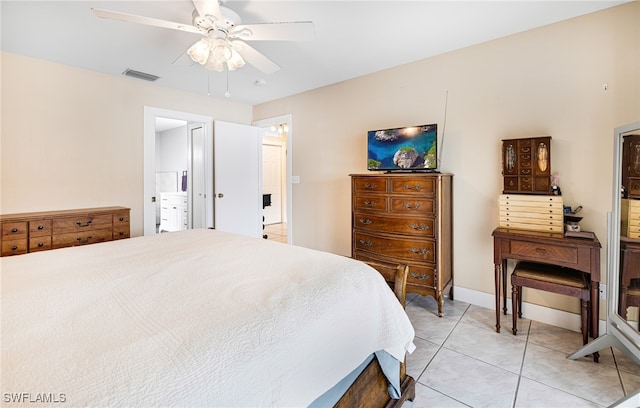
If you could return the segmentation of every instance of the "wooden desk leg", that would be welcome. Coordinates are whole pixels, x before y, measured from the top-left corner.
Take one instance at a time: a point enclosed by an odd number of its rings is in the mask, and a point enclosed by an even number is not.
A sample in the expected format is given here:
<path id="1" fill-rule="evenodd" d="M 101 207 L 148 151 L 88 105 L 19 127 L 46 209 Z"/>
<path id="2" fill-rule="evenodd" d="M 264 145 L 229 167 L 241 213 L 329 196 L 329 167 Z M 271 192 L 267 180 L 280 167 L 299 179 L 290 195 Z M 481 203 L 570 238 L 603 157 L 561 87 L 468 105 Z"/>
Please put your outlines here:
<path id="1" fill-rule="evenodd" d="M 502 289 L 501 280 L 502 273 L 501 270 L 502 269 L 500 264 L 494 264 L 495 286 L 495 298 L 496 306 L 495 304 L 496 318 L 496 332 L 500 333 L 500 294 Z"/>
<path id="2" fill-rule="evenodd" d="M 507 261 L 503 260 L 501 267 L 502 290 L 503 302 L 503 311 L 504 315 L 507 315 L 507 265 Z"/>
<path id="3" fill-rule="evenodd" d="M 599 337 L 599 299 L 599 282 L 591 281 L 591 337 L 595 339 Z"/>

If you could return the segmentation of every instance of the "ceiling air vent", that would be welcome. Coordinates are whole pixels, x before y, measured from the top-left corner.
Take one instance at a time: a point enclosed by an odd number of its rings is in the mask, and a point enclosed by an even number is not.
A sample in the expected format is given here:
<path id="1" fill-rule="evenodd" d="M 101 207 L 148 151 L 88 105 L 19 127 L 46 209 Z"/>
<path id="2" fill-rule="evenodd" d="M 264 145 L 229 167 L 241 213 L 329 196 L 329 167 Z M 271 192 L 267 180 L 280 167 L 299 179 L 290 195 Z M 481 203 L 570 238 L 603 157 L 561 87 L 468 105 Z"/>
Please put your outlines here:
<path id="1" fill-rule="evenodd" d="M 123 73 L 126 77 L 127 76 L 148 81 L 155 81 L 160 78 L 159 77 L 155 75 L 130 69 L 126 69 Z"/>

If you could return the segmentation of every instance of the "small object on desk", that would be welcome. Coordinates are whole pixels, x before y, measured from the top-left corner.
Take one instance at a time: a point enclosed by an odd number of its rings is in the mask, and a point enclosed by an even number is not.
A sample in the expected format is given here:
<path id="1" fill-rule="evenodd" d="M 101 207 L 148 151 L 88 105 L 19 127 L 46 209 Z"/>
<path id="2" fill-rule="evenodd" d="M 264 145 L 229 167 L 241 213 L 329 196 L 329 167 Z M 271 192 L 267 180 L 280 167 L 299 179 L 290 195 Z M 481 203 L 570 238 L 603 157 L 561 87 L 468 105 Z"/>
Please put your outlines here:
<path id="1" fill-rule="evenodd" d="M 566 237 L 571 237 L 589 239 L 593 239 L 595 238 L 595 234 L 593 232 L 589 231 L 583 231 L 577 230 L 579 231 L 572 231 L 568 230 L 564 233 Z"/>

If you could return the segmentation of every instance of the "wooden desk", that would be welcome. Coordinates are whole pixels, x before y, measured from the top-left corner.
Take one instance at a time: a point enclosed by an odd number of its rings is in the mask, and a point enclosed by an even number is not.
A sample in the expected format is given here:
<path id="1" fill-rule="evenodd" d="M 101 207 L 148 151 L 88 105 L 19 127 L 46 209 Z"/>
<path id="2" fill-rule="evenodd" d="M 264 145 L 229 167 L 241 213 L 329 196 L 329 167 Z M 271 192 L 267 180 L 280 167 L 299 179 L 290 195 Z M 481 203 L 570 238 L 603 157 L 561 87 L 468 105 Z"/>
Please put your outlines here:
<path id="1" fill-rule="evenodd" d="M 632 279 L 636 279 L 640 278 L 640 239 L 629 238 L 621 235 L 620 240 L 620 271 L 619 314 L 626 319 L 627 313 L 627 292 L 631 284 Z"/>
<path id="2" fill-rule="evenodd" d="M 601 244 L 594 235 L 594 239 L 574 238 L 564 237 L 563 233 L 550 233 L 500 228 L 496 228 L 492 234 L 494 238 L 495 297 L 496 303 L 496 331 L 500 332 L 500 300 L 501 292 L 504 300 L 503 311 L 507 315 L 507 275 L 507 259 L 537 262 L 567 267 L 590 274 L 591 286 L 591 328 L 590 333 L 592 338 L 598 338 L 599 308 L 600 256 Z"/>

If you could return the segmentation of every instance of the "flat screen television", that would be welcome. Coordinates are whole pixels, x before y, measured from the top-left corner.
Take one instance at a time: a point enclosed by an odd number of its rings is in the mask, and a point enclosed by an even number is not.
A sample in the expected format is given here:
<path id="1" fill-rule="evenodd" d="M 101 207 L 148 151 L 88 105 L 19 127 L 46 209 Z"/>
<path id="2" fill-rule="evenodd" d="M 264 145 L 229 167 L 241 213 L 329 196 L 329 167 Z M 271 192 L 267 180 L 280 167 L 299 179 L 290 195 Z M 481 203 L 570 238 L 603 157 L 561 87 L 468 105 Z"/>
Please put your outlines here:
<path id="1" fill-rule="evenodd" d="M 375 171 L 437 171 L 437 124 L 424 125 L 368 131 L 368 170 Z"/>

